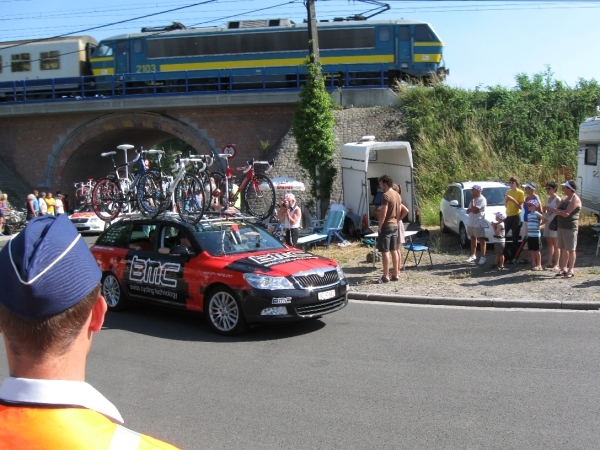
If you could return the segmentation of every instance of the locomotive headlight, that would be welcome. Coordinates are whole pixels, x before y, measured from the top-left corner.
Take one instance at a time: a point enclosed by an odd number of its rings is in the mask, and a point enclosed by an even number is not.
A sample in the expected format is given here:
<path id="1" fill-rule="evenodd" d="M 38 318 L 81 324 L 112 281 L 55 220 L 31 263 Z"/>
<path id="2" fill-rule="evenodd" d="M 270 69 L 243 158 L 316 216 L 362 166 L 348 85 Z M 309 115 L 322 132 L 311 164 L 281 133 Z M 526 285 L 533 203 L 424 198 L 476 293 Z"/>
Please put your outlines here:
<path id="1" fill-rule="evenodd" d="M 248 273 L 243 275 L 246 280 L 251 287 L 258 289 L 276 290 L 277 289 L 292 289 L 294 288 L 292 284 L 289 280 L 284 277 L 274 277 L 258 274 Z"/>

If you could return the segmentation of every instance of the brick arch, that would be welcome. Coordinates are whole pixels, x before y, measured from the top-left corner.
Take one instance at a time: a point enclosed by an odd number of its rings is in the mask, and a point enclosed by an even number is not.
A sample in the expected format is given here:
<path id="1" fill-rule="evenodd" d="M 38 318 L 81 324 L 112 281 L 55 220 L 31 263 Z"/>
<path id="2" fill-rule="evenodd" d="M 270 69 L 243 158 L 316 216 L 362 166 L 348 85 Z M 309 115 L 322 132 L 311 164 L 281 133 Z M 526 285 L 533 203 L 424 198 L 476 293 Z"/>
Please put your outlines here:
<path id="1" fill-rule="evenodd" d="M 103 151 L 114 150 L 118 144 L 131 143 L 138 147 L 150 148 L 158 141 L 173 137 L 181 139 L 192 147 L 200 154 L 210 153 L 214 155 L 218 153 L 213 139 L 208 138 L 203 130 L 198 130 L 195 126 L 165 115 L 145 112 L 137 113 L 115 113 L 102 116 L 85 123 L 70 131 L 66 136 L 62 136 L 54 146 L 45 169 L 45 186 L 61 187 L 63 183 L 64 169 L 67 164 L 77 153 L 87 146 L 89 155 L 98 155 Z"/>

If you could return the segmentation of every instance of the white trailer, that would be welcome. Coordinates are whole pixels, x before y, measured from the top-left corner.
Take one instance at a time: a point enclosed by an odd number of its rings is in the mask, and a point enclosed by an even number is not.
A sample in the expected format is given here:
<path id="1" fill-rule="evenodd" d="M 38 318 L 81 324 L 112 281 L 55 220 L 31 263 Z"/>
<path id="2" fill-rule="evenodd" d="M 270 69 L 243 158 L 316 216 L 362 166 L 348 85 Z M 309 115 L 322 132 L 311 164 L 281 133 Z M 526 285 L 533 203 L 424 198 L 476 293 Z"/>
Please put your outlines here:
<path id="1" fill-rule="evenodd" d="M 359 230 L 370 233 L 364 228 L 365 217 L 368 226 L 374 218 L 374 213 L 380 201 L 377 179 L 386 174 L 390 176 L 402 189 L 402 200 L 409 210 L 408 221 L 415 221 L 416 213 L 415 209 L 416 205 L 414 187 L 412 150 L 409 142 L 400 141 L 390 142 L 376 142 L 374 136 L 365 136 L 355 143 L 348 143 L 343 146 L 341 152 L 341 162 L 344 205 L 348 211 L 345 229 L 352 236 Z"/>
<path id="2" fill-rule="evenodd" d="M 595 215 L 600 217 L 600 171 L 598 163 L 598 149 L 600 145 L 600 116 L 587 118 L 580 126 L 579 135 L 577 176 L 578 192 L 582 202 L 582 212 Z"/>

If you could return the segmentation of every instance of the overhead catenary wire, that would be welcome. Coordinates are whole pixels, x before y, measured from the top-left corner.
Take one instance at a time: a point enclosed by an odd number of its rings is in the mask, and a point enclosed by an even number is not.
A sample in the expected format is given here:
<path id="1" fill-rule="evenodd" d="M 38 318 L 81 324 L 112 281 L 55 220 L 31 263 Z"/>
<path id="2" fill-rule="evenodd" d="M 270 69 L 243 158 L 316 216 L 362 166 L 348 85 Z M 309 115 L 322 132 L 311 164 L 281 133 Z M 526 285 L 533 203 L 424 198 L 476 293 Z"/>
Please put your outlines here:
<path id="1" fill-rule="evenodd" d="M 521 2 L 500 2 L 496 0 L 421 0 L 418 4 L 431 3 L 439 4 L 435 6 L 414 6 L 398 7 L 394 6 L 393 10 L 401 13 L 422 12 L 432 13 L 513 10 L 542 9 L 580 8 L 600 8 L 600 0 L 589 0 L 585 1 L 569 0 L 554 1 L 550 0 L 529 0 Z M 105 29 L 118 25 L 135 22 L 139 20 L 166 14 L 210 3 L 247 3 L 246 0 L 205 0 L 199 3 L 188 4 L 165 10 L 115 22 L 98 25 L 83 29 L 60 34 L 50 37 L 26 40 L 3 47 L 4 49 L 18 47 L 30 43 L 47 41 L 63 37 L 73 36 L 78 34 L 100 29 Z M 225 16 L 218 17 L 189 25 L 191 27 L 220 22 L 224 20 L 301 3 L 304 0 L 289 0 L 287 2 Z M 389 3 L 406 5 L 413 2 L 409 0 L 385 0 Z M 331 4 L 340 0 L 315 0 L 318 4 L 323 5 Z M 326 13 L 319 16 L 333 18 L 339 16 L 339 7 L 330 16 Z M 360 4 L 360 0 L 345 0 L 346 3 L 356 3 Z M 61 53 L 60 56 L 80 52 L 80 51 Z M 455 5 L 451 6 L 447 3 L 463 3 L 464 6 Z M 0 67 L 9 67 L 12 65 L 8 62 Z M 39 62 L 42 58 L 28 61 L 29 62 Z M 5 16 L 0 21 L 12 19 Z M 78 10 L 76 14 L 82 14 L 84 10 Z M 160 4 L 179 3 L 179 2 L 165 2 Z M 474 10 L 474 4 L 481 4 Z M 135 8 L 135 4 L 127 6 Z M 114 8 L 106 10 L 114 12 Z M 161 31 L 154 34 L 165 33 Z M 87 9 L 88 15 L 91 10 Z"/>
<path id="2" fill-rule="evenodd" d="M 467 10 L 471 11 L 533 9 L 528 5 L 536 5 L 535 10 L 539 5 L 543 5 L 542 9 L 579 8 L 596 8 L 588 5 L 600 5 L 600 0 L 561 0 L 557 1 L 547 0 L 531 0 L 509 3 L 496 0 L 423 0 L 412 6 L 413 1 L 403 0 L 387 0 L 387 3 L 404 6 L 394 6 L 394 11 L 403 12 L 419 12 L 424 11 L 434 13 L 457 12 L 461 9 L 469 8 L 476 4 L 481 6 Z M 48 20 L 48 18 L 95 16 L 99 14 L 124 14 L 128 11 L 138 11 L 140 4 L 129 4 L 125 7 L 97 7 L 76 10 L 58 11 L 46 13 L 25 14 L 17 15 L 4 14 L 0 21 L 35 20 Z M 319 16 L 323 18 L 332 17 L 339 14 L 340 8 L 336 6 L 329 6 L 342 2 L 339 0 L 315 0 L 319 6 Z M 216 0 L 218 5 L 222 5 L 234 3 L 242 3 L 247 4 L 248 0 Z M 345 4 L 362 5 L 361 0 L 343 0 Z M 92 27 L 94 29 L 110 27 L 114 24 L 105 24 Z M 138 18 L 124 20 L 115 23 L 120 24 L 130 22 L 135 22 Z M 161 6 L 168 4 L 181 4 L 181 2 L 162 2 Z M 449 3 L 461 3 L 466 6 L 450 6 Z M 202 23 L 210 23 L 219 19 L 215 18 L 210 20 L 206 20 Z M 20 27 L 19 32 L 30 30 Z M 302 3 L 297 1 L 290 1 L 289 4 Z M 427 3 L 438 6 L 422 6 Z M 145 3 L 144 8 L 153 7 Z M 241 8 L 234 7 L 238 12 Z M 3 34 L 7 31 L 5 27 Z"/>

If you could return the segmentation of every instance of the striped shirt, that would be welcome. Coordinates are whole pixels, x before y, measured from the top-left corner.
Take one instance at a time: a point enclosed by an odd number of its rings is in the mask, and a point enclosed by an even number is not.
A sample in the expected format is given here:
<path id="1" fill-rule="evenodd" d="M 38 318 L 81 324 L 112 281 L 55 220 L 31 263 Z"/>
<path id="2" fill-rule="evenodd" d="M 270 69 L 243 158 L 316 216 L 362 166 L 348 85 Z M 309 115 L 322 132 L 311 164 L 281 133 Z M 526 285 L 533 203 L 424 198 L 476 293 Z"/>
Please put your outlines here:
<path id="1" fill-rule="evenodd" d="M 528 214 L 527 221 L 527 237 L 541 237 L 540 226 L 540 220 L 541 214 L 537 212 L 533 212 Z"/>

